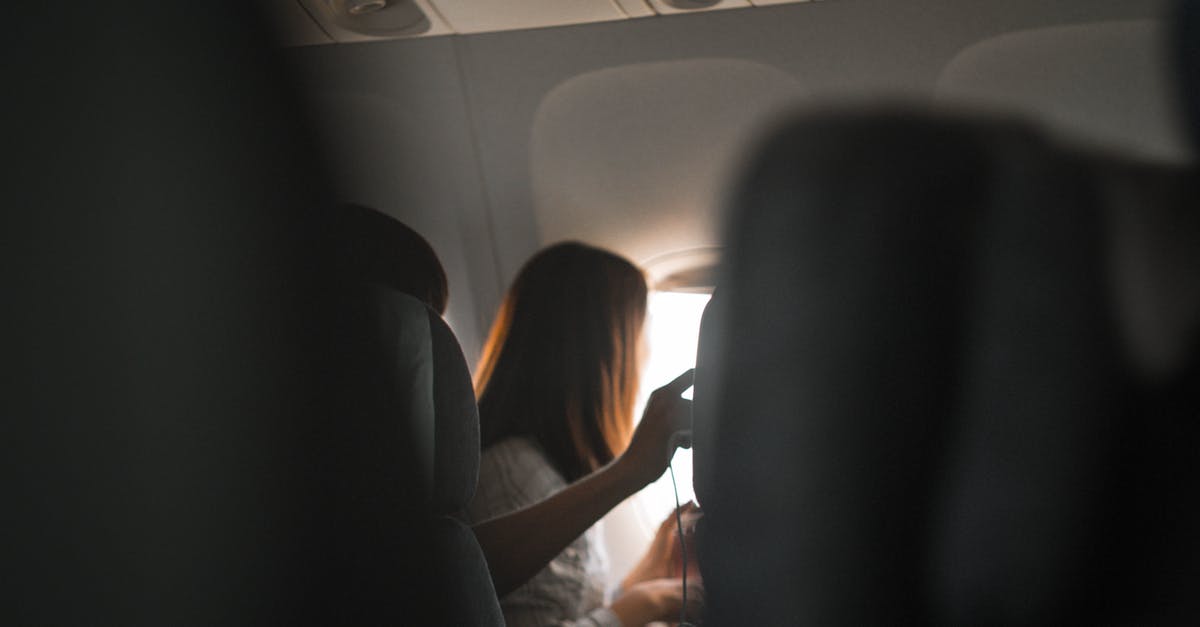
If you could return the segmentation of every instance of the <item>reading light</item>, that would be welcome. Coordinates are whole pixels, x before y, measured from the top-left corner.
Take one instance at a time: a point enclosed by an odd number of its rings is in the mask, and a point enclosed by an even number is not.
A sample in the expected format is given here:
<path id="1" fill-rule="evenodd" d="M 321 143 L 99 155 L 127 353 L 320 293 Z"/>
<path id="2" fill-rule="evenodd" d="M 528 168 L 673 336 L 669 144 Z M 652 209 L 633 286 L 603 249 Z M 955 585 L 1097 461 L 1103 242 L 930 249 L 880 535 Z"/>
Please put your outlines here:
<path id="1" fill-rule="evenodd" d="M 345 7 L 347 13 L 353 16 L 361 16 L 376 12 L 387 7 L 387 0 L 347 0 Z"/>
<path id="2" fill-rule="evenodd" d="M 373 38 L 389 38 L 418 35 L 429 30 L 431 23 L 415 0 L 300 0 L 311 11 L 314 17 L 336 41 L 356 41 Z"/>
<path id="3" fill-rule="evenodd" d="M 684 10 L 694 10 L 712 7 L 720 3 L 721 0 L 664 0 L 665 3 L 674 8 Z"/>

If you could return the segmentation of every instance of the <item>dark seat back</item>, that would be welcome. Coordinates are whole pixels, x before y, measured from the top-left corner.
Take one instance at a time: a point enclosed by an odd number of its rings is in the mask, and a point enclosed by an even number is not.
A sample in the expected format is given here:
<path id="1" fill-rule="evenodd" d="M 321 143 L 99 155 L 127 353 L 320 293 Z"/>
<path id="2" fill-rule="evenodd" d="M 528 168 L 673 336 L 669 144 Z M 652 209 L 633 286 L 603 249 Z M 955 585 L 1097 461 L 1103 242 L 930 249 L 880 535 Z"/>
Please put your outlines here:
<path id="1" fill-rule="evenodd" d="M 380 459 L 388 467 L 408 470 L 408 475 L 393 478 L 404 486 L 400 494 L 422 519 L 415 525 L 415 536 L 408 541 L 420 544 L 431 561 L 414 565 L 413 578 L 423 578 L 422 594 L 414 598 L 413 612 L 431 624 L 460 625 L 503 625 L 503 618 L 485 559 L 472 531 L 454 517 L 473 497 L 478 476 L 480 451 L 478 414 L 471 379 L 463 354 L 451 330 L 437 313 L 416 299 L 389 288 L 377 287 L 369 291 L 375 307 L 372 321 L 374 356 L 368 363 L 367 377 L 374 377 L 366 397 L 376 401 L 366 403 L 359 419 L 373 427 L 368 430 L 400 446 L 385 447 L 395 451 L 409 450 L 417 453 L 416 465 L 397 464 L 395 459 Z M 389 494 L 385 486 L 380 486 L 376 494 Z M 391 481 L 389 472 L 379 476 Z"/>
<path id="2" fill-rule="evenodd" d="M 712 620 L 717 624 L 1185 622 L 1197 616 L 1193 588 L 1200 565 L 1193 494 L 1200 486 L 1184 452 L 1199 445 L 1196 358 L 1169 383 L 1151 385 L 1133 376 L 1113 308 L 1108 219 L 1093 163 L 1064 153 L 1021 124 L 898 113 L 852 112 L 804 119 L 785 127 L 770 140 L 746 172 L 731 212 L 730 252 L 720 283 L 727 305 L 718 323 L 723 348 L 709 412 L 715 417 L 703 502 L 706 512 L 701 561 Z"/>
<path id="3" fill-rule="evenodd" d="M 465 367 L 443 369 L 449 333 L 419 310 L 417 332 L 400 325 L 397 300 L 347 284 L 330 271 L 336 258 L 327 247 L 334 204 L 287 72 L 250 3 L 214 1 L 202 4 L 133 2 L 80 4 L 66 13 L 41 2 L 15 7 L 8 17 L 23 26 L 4 39 L 5 146 L 17 167 L 4 167 L 3 265 L 7 319 L 2 331 L 6 357 L 0 410 L 6 468 L 4 561 L 8 584 L 4 624 L 212 625 L 499 624 L 488 616 L 490 582 L 444 571 L 461 567 L 487 574 L 468 530 L 435 516 L 459 506 L 471 495 L 478 451 Z M 424 337 L 432 360 L 422 367 L 434 376 L 425 387 L 398 385 L 408 339 Z M 417 391 L 428 409 L 459 406 L 459 420 L 438 420 L 432 431 L 437 454 L 409 429 Z"/>
<path id="4" fill-rule="evenodd" d="M 2 42 L 7 97 L 3 119 L 6 150 L 21 166 L 3 169 L 5 301 L 16 315 L 5 325 L 4 442 L 16 485 L 6 493 L 3 561 L 11 577 L 3 622 L 10 624 L 338 624 L 354 613 L 386 622 L 397 605 L 395 567 L 387 596 L 360 594 L 357 556 L 371 555 L 381 564 L 420 558 L 409 543 L 363 546 L 365 520 L 350 517 L 353 477 L 358 477 L 357 432 L 336 419 L 354 396 L 334 375 L 353 365 L 338 345 L 346 340 L 336 323 L 352 305 L 326 270 L 331 260 L 322 244 L 333 203 L 286 71 L 251 3 L 215 1 L 199 5 L 137 1 L 79 5 L 66 13 L 38 3 L 15 7 L 9 17 L 23 26 Z M 398 509 L 371 526 L 401 526 L 406 516 Z"/>
<path id="5" fill-rule="evenodd" d="M 721 310 L 725 302 L 719 290 L 715 290 L 705 307 L 699 327 L 692 408 L 693 489 L 701 505 L 712 493 L 714 478 L 712 474 L 713 464 L 709 459 L 716 447 L 716 431 L 719 421 L 717 413 L 718 405 L 715 395 L 721 375 L 722 356 L 726 350 L 722 344 L 721 321 L 725 314 Z"/>

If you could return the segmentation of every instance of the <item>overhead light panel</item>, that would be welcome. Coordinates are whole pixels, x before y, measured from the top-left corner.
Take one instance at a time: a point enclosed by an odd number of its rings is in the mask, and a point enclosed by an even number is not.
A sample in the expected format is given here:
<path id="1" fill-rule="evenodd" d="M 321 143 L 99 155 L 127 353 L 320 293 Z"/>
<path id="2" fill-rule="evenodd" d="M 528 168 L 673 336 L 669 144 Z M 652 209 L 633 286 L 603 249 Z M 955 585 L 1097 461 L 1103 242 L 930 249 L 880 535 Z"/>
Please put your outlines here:
<path id="1" fill-rule="evenodd" d="M 447 30 L 437 28 L 426 3 L 415 0 L 300 0 L 312 16 L 330 35 L 334 40 L 344 42 L 417 36 Z"/>

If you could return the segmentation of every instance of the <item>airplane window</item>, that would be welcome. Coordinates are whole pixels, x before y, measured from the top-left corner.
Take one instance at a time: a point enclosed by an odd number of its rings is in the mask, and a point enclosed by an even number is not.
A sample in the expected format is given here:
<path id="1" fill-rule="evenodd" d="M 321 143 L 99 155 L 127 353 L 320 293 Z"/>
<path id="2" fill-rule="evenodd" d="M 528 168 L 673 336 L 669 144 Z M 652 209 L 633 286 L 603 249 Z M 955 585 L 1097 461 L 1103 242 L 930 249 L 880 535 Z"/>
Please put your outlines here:
<path id="1" fill-rule="evenodd" d="M 697 341 L 701 316 L 711 295 L 674 292 L 652 292 L 649 298 L 645 340 L 650 353 L 644 365 L 639 393 L 635 408 L 635 419 L 639 419 L 649 394 L 695 364 Z M 673 510 L 675 501 L 669 472 L 615 510 L 607 519 L 605 532 L 611 561 L 611 572 L 617 580 L 641 556 L 661 521 Z M 692 486 L 692 454 L 690 450 L 679 449 L 672 460 L 681 504 L 694 498 Z M 690 387 L 683 395 L 690 398 Z"/>
<path id="2" fill-rule="evenodd" d="M 644 368 L 635 413 L 639 418 L 650 393 L 658 387 L 672 380 L 681 372 L 695 365 L 697 341 L 701 316 L 711 295 L 673 292 L 655 292 L 650 296 L 646 331 L 649 356 Z M 675 507 L 669 472 L 642 491 L 638 498 L 644 503 L 643 512 L 650 517 L 648 523 L 652 529 Z M 692 483 L 692 458 L 690 450 L 677 450 L 673 463 L 681 503 L 693 498 Z M 691 397 L 691 388 L 683 396 Z"/>

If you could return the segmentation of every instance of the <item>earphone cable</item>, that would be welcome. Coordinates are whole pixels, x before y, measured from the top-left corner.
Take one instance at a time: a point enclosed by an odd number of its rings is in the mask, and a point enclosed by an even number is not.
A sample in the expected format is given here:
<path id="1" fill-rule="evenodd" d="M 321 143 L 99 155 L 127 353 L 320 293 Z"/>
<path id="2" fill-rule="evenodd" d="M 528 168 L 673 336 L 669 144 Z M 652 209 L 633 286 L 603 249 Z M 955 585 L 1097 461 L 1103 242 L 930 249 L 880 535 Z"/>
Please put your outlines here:
<path id="1" fill-rule="evenodd" d="M 680 550 L 682 561 L 682 573 L 681 577 L 682 591 L 682 598 L 680 622 L 680 627 L 691 627 L 691 625 L 687 620 L 687 572 L 688 568 L 687 559 L 687 547 L 685 541 L 678 491 L 673 465 L 669 463 L 668 466 L 670 473 L 675 500 L 675 514 L 679 539 Z"/>

